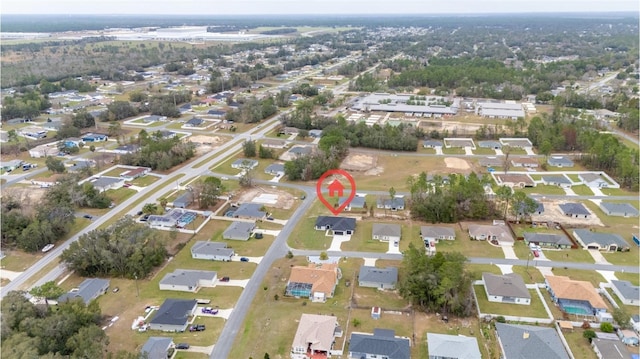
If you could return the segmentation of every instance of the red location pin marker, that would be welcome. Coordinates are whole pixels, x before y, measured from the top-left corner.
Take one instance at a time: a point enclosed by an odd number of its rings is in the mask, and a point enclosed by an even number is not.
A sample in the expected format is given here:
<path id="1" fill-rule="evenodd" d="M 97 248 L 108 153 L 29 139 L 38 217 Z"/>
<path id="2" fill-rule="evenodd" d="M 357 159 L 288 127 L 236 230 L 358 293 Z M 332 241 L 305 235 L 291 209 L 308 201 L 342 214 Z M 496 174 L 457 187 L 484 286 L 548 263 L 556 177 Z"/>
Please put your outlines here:
<path id="1" fill-rule="evenodd" d="M 351 175 L 347 171 L 338 169 L 333 169 L 325 172 L 318 180 L 316 186 L 317 195 L 320 200 L 334 215 L 338 215 L 346 208 L 356 195 L 356 188 L 355 181 Z M 329 202 L 328 198 L 335 197 L 344 197 L 345 187 L 338 179 L 336 179 L 324 185 L 324 180 L 331 175 L 338 177 L 342 177 L 348 181 L 350 185 L 350 193 L 347 199 L 337 208 Z M 322 192 L 326 188 L 327 192 L 326 194 Z"/>

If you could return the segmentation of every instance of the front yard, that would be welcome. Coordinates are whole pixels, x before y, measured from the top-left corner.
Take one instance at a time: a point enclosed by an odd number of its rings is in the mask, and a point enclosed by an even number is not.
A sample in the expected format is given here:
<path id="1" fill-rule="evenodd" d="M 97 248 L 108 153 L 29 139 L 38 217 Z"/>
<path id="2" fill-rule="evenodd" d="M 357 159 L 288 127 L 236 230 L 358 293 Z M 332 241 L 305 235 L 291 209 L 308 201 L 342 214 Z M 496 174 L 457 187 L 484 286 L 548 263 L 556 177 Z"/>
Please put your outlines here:
<path id="1" fill-rule="evenodd" d="M 535 289 L 528 289 L 531 296 L 531 305 L 509 304 L 505 303 L 489 302 L 483 285 L 473 285 L 478 302 L 481 313 L 488 314 L 495 314 L 509 316 L 541 318 L 548 318 L 548 315 L 541 300 L 540 299 Z"/>

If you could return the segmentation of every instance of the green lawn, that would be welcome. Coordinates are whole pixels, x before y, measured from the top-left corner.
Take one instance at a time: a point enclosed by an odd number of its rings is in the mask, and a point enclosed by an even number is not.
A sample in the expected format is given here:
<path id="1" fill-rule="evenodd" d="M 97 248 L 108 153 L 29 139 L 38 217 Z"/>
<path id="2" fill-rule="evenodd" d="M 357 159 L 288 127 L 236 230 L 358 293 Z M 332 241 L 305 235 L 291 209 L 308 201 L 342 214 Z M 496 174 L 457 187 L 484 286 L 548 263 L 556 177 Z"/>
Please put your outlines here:
<path id="1" fill-rule="evenodd" d="M 473 149 L 473 153 L 477 155 L 495 155 L 495 150 L 489 148 L 485 148 L 477 147 L 474 151 Z"/>
<path id="2" fill-rule="evenodd" d="M 555 319 L 561 319 L 563 318 L 563 314 L 556 304 L 553 302 L 549 293 L 546 289 L 542 289 L 540 290 L 547 305 L 549 307 L 552 314 Z"/>
<path id="3" fill-rule="evenodd" d="M 575 185 L 577 186 L 572 186 L 571 188 L 577 195 L 582 196 L 593 196 L 594 194 L 590 188 L 588 186 L 584 185 Z"/>
<path id="4" fill-rule="evenodd" d="M 590 263 L 595 263 L 595 261 L 591 255 L 589 254 L 587 250 L 581 249 L 552 250 L 543 250 L 545 257 L 553 261 L 573 262 Z"/>
<path id="5" fill-rule="evenodd" d="M 364 306 L 369 307 L 378 306 L 386 310 L 403 309 L 408 306 L 409 302 L 403 298 L 395 291 L 380 291 L 375 288 L 358 287 L 357 282 L 350 284 L 356 286 L 353 288 L 354 292 L 354 299 L 358 306 Z"/>
<path id="6" fill-rule="evenodd" d="M 442 151 L 444 154 L 465 154 L 465 152 L 464 148 L 458 147 L 444 147 L 443 146 Z"/>
<path id="7" fill-rule="evenodd" d="M 124 188 L 113 189 L 106 191 L 106 194 L 114 203 L 119 204 L 126 200 L 128 198 L 132 196 L 138 192 L 134 190 L 129 188 L 126 188 L 122 187 Z"/>
<path id="8" fill-rule="evenodd" d="M 594 271 L 572 269 L 556 268 L 558 267 L 552 269 L 555 276 L 566 276 L 574 280 L 585 281 L 589 282 L 596 288 L 598 287 L 600 282 L 605 282 L 604 277 L 600 274 Z"/>
<path id="9" fill-rule="evenodd" d="M 116 168 L 111 169 L 103 174 L 102 176 L 113 177 L 119 177 L 121 174 L 126 172 L 130 170 L 125 168 L 120 167 L 116 167 Z"/>
<path id="10" fill-rule="evenodd" d="M 542 283 L 544 282 L 544 278 L 538 269 L 534 267 L 533 262 L 531 262 L 528 268 L 525 266 L 513 266 L 512 269 L 513 272 L 520 275 L 523 279 L 526 284 Z"/>
<path id="11" fill-rule="evenodd" d="M 224 231 L 232 222 L 219 220 L 210 220 L 200 232 L 195 235 L 190 243 L 195 243 L 196 241 L 207 240 L 222 242 L 226 243 L 227 246 L 234 249 L 237 254 L 242 256 L 255 257 L 263 256 L 273 242 L 274 236 L 266 235 L 261 239 L 250 238 L 248 241 L 230 240 L 226 240 L 222 239 L 222 234 Z M 259 228 L 263 227 L 259 222 L 258 227 Z"/>
<path id="12" fill-rule="evenodd" d="M 493 273 L 491 274 L 501 275 L 502 273 L 499 267 L 495 265 L 487 264 L 467 264 L 466 266 L 471 275 L 474 280 L 481 280 L 483 272 Z"/>
<path id="13" fill-rule="evenodd" d="M 637 196 L 639 192 L 633 192 L 620 188 L 604 188 L 600 190 L 605 194 L 611 196 Z"/>
<path id="14" fill-rule="evenodd" d="M 591 347 L 589 341 L 583 337 L 583 329 L 579 328 L 574 328 L 572 332 L 562 332 L 575 358 L 586 359 L 598 359 L 595 353 Z"/>
<path id="15" fill-rule="evenodd" d="M 145 176 L 137 178 L 130 182 L 134 185 L 141 187 L 145 187 L 152 184 L 160 179 L 161 178 L 151 175 L 145 175 Z"/>
<path id="16" fill-rule="evenodd" d="M 191 352 L 183 351 L 177 351 L 177 352 L 173 358 L 174 359 L 205 359 L 209 358 L 209 355 L 202 353 Z M 173 341 L 176 343 L 179 343 L 177 342 Z"/>
<path id="17" fill-rule="evenodd" d="M 293 248 L 300 249 L 310 249 L 321 250 L 328 249 L 332 241 L 332 236 L 326 236 L 324 231 L 316 231 L 314 228 L 316 219 L 320 215 L 332 215 L 324 205 L 317 199 L 308 211 L 297 224 L 293 234 L 288 239 L 288 245 Z"/>
<path id="18" fill-rule="evenodd" d="M 5 270 L 21 272 L 27 269 L 37 261 L 43 257 L 43 253 L 39 252 L 29 253 L 19 250 L 8 250 L 4 249 L 5 257 L 0 260 L 0 267 Z"/>
<path id="19" fill-rule="evenodd" d="M 516 255 L 519 259 L 525 259 L 529 258 L 533 259 L 533 257 L 532 253 L 530 249 L 525 243 L 524 241 L 516 241 L 513 247 L 513 249 Z"/>
<path id="20" fill-rule="evenodd" d="M 450 241 L 440 241 L 436 246 L 436 250 L 446 252 L 456 251 L 461 253 L 468 257 L 481 257 L 504 258 L 504 254 L 501 248 L 493 246 L 485 241 L 478 241 L 469 239 L 467 235 L 460 233 L 456 229 L 456 240 Z"/>
<path id="21" fill-rule="evenodd" d="M 631 282 L 633 285 L 638 286 L 640 285 L 640 275 L 637 273 L 630 273 L 626 272 L 624 273 L 620 272 L 616 272 L 615 274 L 618 279 L 621 280 L 625 280 Z"/>
<path id="22" fill-rule="evenodd" d="M 527 187 L 521 190 L 524 192 L 530 194 L 556 195 L 565 195 L 566 193 L 563 189 L 557 186 L 539 184 L 534 187 Z"/>
<path id="23" fill-rule="evenodd" d="M 566 174 L 566 176 L 574 182 L 581 182 L 580 177 L 579 179 L 579 174 Z"/>
<path id="24" fill-rule="evenodd" d="M 474 285 L 474 289 L 478 300 L 478 304 L 481 312 L 489 314 L 497 314 L 511 316 L 518 316 L 538 318 L 548 318 L 545 308 L 535 289 L 528 289 L 531 296 L 531 305 L 510 304 L 489 302 L 483 285 Z"/>
<path id="25" fill-rule="evenodd" d="M 619 307 L 624 310 L 631 316 L 635 314 L 639 314 L 640 308 L 637 306 L 626 305 L 621 302 L 619 298 L 611 288 L 606 288 L 606 289 L 609 294 L 614 300 L 618 306 Z"/>
<path id="26" fill-rule="evenodd" d="M 367 221 L 357 221 L 355 234 L 351 236 L 351 240 L 342 244 L 341 249 L 345 251 L 374 252 L 387 252 L 389 247 L 389 243 L 372 239 L 372 229 L 373 223 L 382 223 L 378 221 L 365 220 Z M 407 232 L 402 234 L 406 236 Z"/>

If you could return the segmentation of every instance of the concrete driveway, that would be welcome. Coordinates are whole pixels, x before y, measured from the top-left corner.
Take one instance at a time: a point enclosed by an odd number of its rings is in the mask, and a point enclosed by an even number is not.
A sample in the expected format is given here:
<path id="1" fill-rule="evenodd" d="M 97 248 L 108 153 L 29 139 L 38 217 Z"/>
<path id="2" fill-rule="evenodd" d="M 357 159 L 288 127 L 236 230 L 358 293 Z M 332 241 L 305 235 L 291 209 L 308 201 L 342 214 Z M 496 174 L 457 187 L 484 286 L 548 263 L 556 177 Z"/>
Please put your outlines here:
<path id="1" fill-rule="evenodd" d="M 267 235 L 276 236 L 281 232 L 278 230 L 271 230 L 261 229 L 258 229 L 254 230 L 254 233 L 261 233 Z"/>
<path id="2" fill-rule="evenodd" d="M 231 261 L 236 262 L 240 262 L 241 260 L 241 258 L 247 258 L 249 262 L 257 264 L 259 264 L 263 257 L 251 257 L 243 256 L 236 254 L 235 256 L 231 258 Z"/>
<path id="3" fill-rule="evenodd" d="M 597 250 L 587 250 L 597 264 L 610 264 L 602 254 Z"/>
<path id="4" fill-rule="evenodd" d="M 244 288 L 247 284 L 249 281 L 249 279 L 239 280 L 231 280 L 231 279 L 227 282 L 222 282 L 218 280 L 216 284 L 216 286 L 235 286 Z"/>
<path id="5" fill-rule="evenodd" d="M 512 246 L 508 246 L 504 245 L 505 246 L 501 246 L 502 250 L 503 250 L 504 256 L 507 259 L 518 259 L 518 257 L 516 255 Z"/>
<path id="6" fill-rule="evenodd" d="M 3 269 L 1 270 L 0 271 L 0 278 L 7 279 L 12 281 L 13 280 L 23 272 L 16 272 Z"/>
<path id="7" fill-rule="evenodd" d="M 394 254 L 401 254 L 399 246 L 399 242 L 397 246 L 396 246 L 394 241 L 389 241 L 388 243 L 389 245 L 387 253 Z"/>
<path id="8" fill-rule="evenodd" d="M 341 251 L 341 243 L 346 242 L 350 241 L 351 237 L 352 236 L 346 235 L 334 235 L 333 238 L 332 242 L 328 251 Z"/>
<path id="9" fill-rule="evenodd" d="M 199 310 L 196 315 L 196 316 L 201 317 L 206 317 L 221 318 L 227 320 L 233 310 L 233 308 L 229 308 L 231 309 L 219 309 L 218 313 L 217 314 L 203 313 Z M 196 320 L 193 322 L 197 322 L 197 318 Z"/>
<path id="10" fill-rule="evenodd" d="M 185 350 L 176 350 L 176 352 L 181 351 L 188 352 L 201 353 L 209 355 L 212 352 L 214 345 L 210 345 L 212 346 L 190 346 L 190 348 Z"/>
<path id="11" fill-rule="evenodd" d="M 276 223 L 281 225 L 285 225 L 287 224 L 287 220 L 275 219 L 275 218 L 272 220 L 268 220 L 268 222 Z"/>

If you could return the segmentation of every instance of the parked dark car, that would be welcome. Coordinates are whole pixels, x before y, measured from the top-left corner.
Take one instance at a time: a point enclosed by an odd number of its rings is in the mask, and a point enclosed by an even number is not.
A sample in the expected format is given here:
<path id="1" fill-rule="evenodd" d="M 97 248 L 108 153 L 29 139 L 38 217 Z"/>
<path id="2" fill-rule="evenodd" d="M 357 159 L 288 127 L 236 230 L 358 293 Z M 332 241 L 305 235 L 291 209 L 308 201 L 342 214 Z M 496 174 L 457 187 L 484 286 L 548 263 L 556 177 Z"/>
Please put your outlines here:
<path id="1" fill-rule="evenodd" d="M 220 279 L 220 282 L 229 282 L 230 278 L 227 276 L 223 277 Z"/>
<path id="2" fill-rule="evenodd" d="M 144 214 L 144 212 L 142 211 L 138 211 L 137 214 L 137 216 L 140 216 Z"/>
<path id="3" fill-rule="evenodd" d="M 257 232 L 259 233 L 255 233 L 254 235 L 255 239 L 262 239 L 263 237 L 263 233 Z"/>
<path id="4" fill-rule="evenodd" d="M 186 343 L 178 343 L 180 344 L 176 344 L 175 349 L 189 349 L 190 347 L 190 345 Z"/>
<path id="5" fill-rule="evenodd" d="M 142 222 L 143 222 L 147 221 L 150 216 L 149 214 L 145 215 L 139 220 Z"/>
<path id="6" fill-rule="evenodd" d="M 245 257 L 241 257 L 240 260 L 242 262 L 249 262 L 249 258 Z"/>
<path id="7" fill-rule="evenodd" d="M 200 331 L 204 331 L 206 328 L 204 324 L 200 324 L 196 325 L 191 325 L 189 329 L 190 332 Z"/>
<path id="8" fill-rule="evenodd" d="M 90 221 L 93 217 L 90 215 L 86 214 L 82 216 L 84 217 L 82 218 L 90 219 Z"/>

